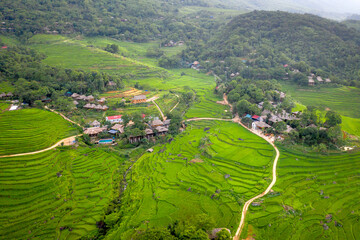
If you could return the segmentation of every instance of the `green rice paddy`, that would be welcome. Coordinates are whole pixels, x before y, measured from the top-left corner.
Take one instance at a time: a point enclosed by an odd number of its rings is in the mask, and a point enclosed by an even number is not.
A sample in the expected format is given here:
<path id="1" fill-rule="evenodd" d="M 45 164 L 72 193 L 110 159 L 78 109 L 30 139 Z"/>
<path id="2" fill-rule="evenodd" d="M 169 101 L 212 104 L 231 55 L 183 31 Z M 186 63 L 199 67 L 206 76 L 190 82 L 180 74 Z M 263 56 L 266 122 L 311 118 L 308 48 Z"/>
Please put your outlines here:
<path id="1" fill-rule="evenodd" d="M 30 46 L 40 52 L 44 53 L 47 57 L 44 62 L 52 66 L 57 66 L 74 69 L 81 69 L 87 71 L 98 71 L 116 74 L 128 74 L 146 76 L 152 76 L 161 69 L 156 69 L 151 66 L 117 54 L 112 54 L 90 44 L 87 45 L 76 39 L 57 35 L 43 35 L 36 35 L 29 40 Z"/>
<path id="2" fill-rule="evenodd" d="M 281 157 L 278 164 L 278 180 L 274 188 L 274 193 L 263 198 L 263 203 L 257 207 L 251 206 L 247 218 L 247 224 L 243 231 L 242 238 L 251 237 L 256 237 L 256 239 L 359 239 L 360 233 L 360 207 L 359 203 L 360 193 L 360 153 L 353 153 L 323 156 L 297 153 L 285 149 L 281 149 Z"/>
<path id="3" fill-rule="evenodd" d="M 301 87 L 300 89 L 298 85 L 290 84 L 285 82 L 281 82 L 283 89 L 284 90 L 291 95 L 291 97 L 299 101 L 303 104 L 307 106 L 316 106 L 322 108 L 321 110 L 330 109 L 340 113 L 341 115 L 353 118 L 360 118 L 360 89 L 345 86 L 337 88 L 333 87 L 323 87 L 319 88 L 309 87 Z"/>
<path id="4" fill-rule="evenodd" d="M 119 169 L 122 159 L 99 149 L 66 149 L 48 151 L 41 154 L 9 158 L 0 158 L 0 239 L 79 239 L 85 236 L 92 237 L 97 231 L 96 222 L 101 220 L 110 202 L 118 196 L 118 187 L 122 177 Z"/>
<path id="5" fill-rule="evenodd" d="M 187 131 L 177 137 L 170 144 L 156 146 L 153 153 L 146 153 L 132 167 L 131 181 L 128 186 L 130 190 L 125 192 L 123 199 L 123 220 L 117 230 L 108 236 L 111 239 L 123 238 L 129 239 L 134 230 L 154 226 L 166 226 L 176 220 L 184 220 L 196 214 L 203 213 L 209 214 L 216 222 L 218 227 L 226 227 L 235 232 L 240 219 L 241 207 L 246 200 L 262 192 L 270 182 L 271 174 L 271 168 L 274 156 L 274 150 L 266 141 L 254 135 L 239 125 L 229 122 L 202 121 L 191 123 Z M 200 140 L 207 136 L 210 142 L 206 145 L 206 154 L 202 154 Z"/>
<path id="6" fill-rule="evenodd" d="M 0 114 L 0 128 L 1 132 L 0 137 L 0 155 L 6 155 L 20 153 L 30 152 L 47 148 L 62 139 L 77 134 L 77 129 L 70 123 L 65 120 L 60 116 L 54 113 L 37 109 L 23 109 L 25 110 L 7 111 Z"/>

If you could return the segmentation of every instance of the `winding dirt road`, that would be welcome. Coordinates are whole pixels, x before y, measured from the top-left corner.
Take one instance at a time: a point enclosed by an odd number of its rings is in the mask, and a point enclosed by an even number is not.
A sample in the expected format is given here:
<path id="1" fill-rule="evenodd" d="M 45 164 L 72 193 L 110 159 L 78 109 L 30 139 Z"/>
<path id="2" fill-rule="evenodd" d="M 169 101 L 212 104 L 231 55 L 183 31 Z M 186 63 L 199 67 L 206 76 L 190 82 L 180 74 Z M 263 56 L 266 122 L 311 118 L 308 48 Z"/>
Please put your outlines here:
<path id="1" fill-rule="evenodd" d="M 277 165 L 280 155 L 280 153 L 278 149 L 274 144 L 271 139 L 260 133 L 248 128 L 242 123 L 240 118 L 236 115 L 234 119 L 209 118 L 195 118 L 184 120 L 187 121 L 195 121 L 206 120 L 227 121 L 232 121 L 239 124 L 245 128 L 246 129 L 267 141 L 268 143 L 272 145 L 276 152 L 276 156 L 274 160 L 272 171 L 272 175 L 273 175 L 272 181 L 265 191 L 258 195 L 252 198 L 245 203 L 243 207 L 242 212 L 240 223 L 235 235 L 234 234 L 233 240 L 239 240 L 243 228 L 245 224 L 246 215 L 249 207 L 251 203 L 269 193 L 272 188 L 275 184 L 277 180 Z M 227 98 L 227 97 L 224 93 L 224 102 L 232 108 L 232 105 L 228 103 Z"/>

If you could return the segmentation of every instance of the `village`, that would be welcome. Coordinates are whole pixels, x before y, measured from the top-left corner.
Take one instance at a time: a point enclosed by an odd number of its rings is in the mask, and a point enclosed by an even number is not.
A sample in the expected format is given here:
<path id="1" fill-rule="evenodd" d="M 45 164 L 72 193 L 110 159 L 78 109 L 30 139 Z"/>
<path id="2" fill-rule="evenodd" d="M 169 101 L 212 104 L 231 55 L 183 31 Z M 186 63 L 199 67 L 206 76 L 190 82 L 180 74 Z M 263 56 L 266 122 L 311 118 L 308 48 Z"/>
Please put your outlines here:
<path id="1" fill-rule="evenodd" d="M 116 145 L 116 139 L 127 139 L 130 144 L 136 144 L 145 139 L 152 142 L 156 142 L 156 137 L 164 136 L 168 133 L 171 120 L 164 117 L 163 121 L 158 118 L 160 117 L 146 116 L 145 114 L 141 114 L 141 119 L 130 119 L 126 122 L 123 118 L 123 115 L 106 116 L 104 124 L 102 124 L 97 120 L 88 123 L 89 127 L 84 129 L 84 134 L 88 135 L 92 143 L 104 145 Z M 76 93 L 72 93 L 70 97 L 73 99 L 73 104 L 80 107 L 82 102 L 82 108 L 89 110 L 105 111 L 110 108 L 105 104 L 107 99 L 103 98 L 96 100 L 91 94 L 90 96 L 80 95 Z M 129 104 L 139 104 L 148 102 L 147 96 L 142 94 L 133 96 Z M 121 102 L 126 102 L 126 100 L 122 97 Z M 97 101 L 97 104 L 93 103 Z"/>

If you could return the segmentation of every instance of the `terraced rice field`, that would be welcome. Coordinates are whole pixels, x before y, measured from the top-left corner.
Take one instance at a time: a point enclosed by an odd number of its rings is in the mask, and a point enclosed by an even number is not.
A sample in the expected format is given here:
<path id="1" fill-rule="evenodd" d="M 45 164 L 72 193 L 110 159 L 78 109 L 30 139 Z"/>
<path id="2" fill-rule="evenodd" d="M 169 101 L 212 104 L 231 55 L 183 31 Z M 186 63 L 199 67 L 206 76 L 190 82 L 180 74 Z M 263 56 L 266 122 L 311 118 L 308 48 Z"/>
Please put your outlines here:
<path id="1" fill-rule="evenodd" d="M 359 203 L 360 195 L 360 153 L 354 153 L 324 156 L 312 155 L 305 155 L 284 149 L 281 149 L 281 156 L 278 166 L 278 180 L 274 188 L 274 193 L 264 197 L 261 206 L 255 207 L 250 207 L 247 219 L 248 225 L 244 227 L 242 238 L 251 237 L 258 239 L 359 239 L 360 233 L 360 207 Z"/>
<path id="2" fill-rule="evenodd" d="M 96 222 L 103 217 L 109 203 L 117 196 L 121 175 L 119 167 L 123 160 L 113 155 L 100 150 L 90 149 L 69 150 L 52 150 L 40 154 L 21 157 L 7 158 L 0 158 L 0 239 L 78 239 L 84 236 L 90 237 L 97 232 Z"/>
<path id="3" fill-rule="evenodd" d="M 206 213 L 213 217 L 219 227 L 226 227 L 235 232 L 240 219 L 241 206 L 247 200 L 263 191 L 270 182 L 272 163 L 275 153 L 272 147 L 264 140 L 249 132 L 237 124 L 229 122 L 202 121 L 191 123 L 186 132 L 179 135 L 169 144 L 156 146 L 153 153 L 146 153 L 135 163 L 132 169 L 131 181 L 123 198 L 123 220 L 117 231 L 110 234 L 108 239 L 117 239 L 121 237 L 128 240 L 135 229 L 156 226 L 166 226 L 176 220 L 184 220 L 196 214 Z M 208 137 L 210 141 L 206 148 L 207 154 L 203 155 L 199 146 L 203 137 Z"/>
<path id="4" fill-rule="evenodd" d="M 158 76 L 157 71 L 160 70 L 146 64 L 141 63 L 129 58 L 107 52 L 102 49 L 94 47 L 91 44 L 87 45 L 77 39 L 63 36 L 45 35 L 40 34 L 33 37 L 29 40 L 29 47 L 33 48 L 45 54 L 47 57 L 43 62 L 52 66 L 59 66 L 64 68 L 88 70 L 88 71 L 97 70 L 103 72 L 114 74 L 132 74 L 135 76 L 139 75 L 144 76 Z"/>
<path id="5" fill-rule="evenodd" d="M 3 110 L 4 111 L 10 107 L 10 104 L 6 102 L 0 102 L 0 114 Z"/>
<path id="6" fill-rule="evenodd" d="M 350 134 L 360 136 L 360 119 L 357 119 L 346 117 L 343 116 L 342 119 L 342 125 L 341 123 L 342 130 Z"/>
<path id="7" fill-rule="evenodd" d="M 338 112 L 342 115 L 353 118 L 360 118 L 360 89 L 353 87 L 345 87 L 345 86 L 338 88 L 323 87 L 318 89 L 310 87 L 303 87 L 299 88 L 299 86 L 292 84 L 281 82 L 284 90 L 291 95 L 292 98 L 299 101 L 303 104 L 307 106 L 316 106 L 322 108 L 321 110 L 330 109 Z"/>
<path id="8" fill-rule="evenodd" d="M 70 123 L 65 120 L 60 116 L 54 113 L 37 109 L 23 109 L 25 110 L 7 111 L 0 114 L 0 155 L 6 155 L 18 153 L 30 152 L 47 148 L 62 139 L 77 134 L 78 130 Z"/>
<path id="9" fill-rule="evenodd" d="M 162 110 L 164 113 L 168 112 L 179 102 L 179 98 L 175 95 L 173 93 L 170 93 L 166 94 L 160 98 L 156 100 L 156 102 Z"/>
<path id="10" fill-rule="evenodd" d="M 197 100 L 185 115 L 186 118 L 192 118 L 196 117 L 203 118 L 201 117 L 220 118 L 232 118 L 232 112 L 231 114 L 230 109 L 228 106 L 220 105 L 215 102 L 220 101 L 224 100 L 220 97 L 216 95 L 211 91 L 202 91 L 197 93 Z"/>

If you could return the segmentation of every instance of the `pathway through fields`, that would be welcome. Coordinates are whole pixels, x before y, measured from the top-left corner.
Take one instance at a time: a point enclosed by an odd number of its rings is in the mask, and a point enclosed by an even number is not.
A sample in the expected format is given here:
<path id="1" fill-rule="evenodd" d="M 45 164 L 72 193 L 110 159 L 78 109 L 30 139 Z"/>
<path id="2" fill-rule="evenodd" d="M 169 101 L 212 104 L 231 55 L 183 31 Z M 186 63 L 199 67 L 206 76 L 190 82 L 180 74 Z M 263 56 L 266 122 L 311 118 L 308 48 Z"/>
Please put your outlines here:
<path id="1" fill-rule="evenodd" d="M 239 124 L 245 128 L 246 129 L 267 141 L 267 142 L 273 146 L 276 152 L 276 156 L 274 160 L 273 166 L 272 173 L 273 176 L 272 181 L 265 191 L 258 195 L 252 198 L 245 203 L 243 207 L 242 212 L 240 223 L 235 235 L 232 240 L 239 240 L 240 238 L 241 233 L 245 223 L 246 214 L 251 203 L 269 193 L 272 188 L 275 184 L 277 179 L 277 174 L 276 169 L 277 171 L 277 165 L 280 155 L 280 153 L 278 149 L 274 144 L 272 140 L 264 135 L 252 129 L 247 128 L 241 121 L 241 120 L 237 114 L 234 119 L 230 119 L 210 118 L 195 118 L 184 120 L 187 121 L 195 121 L 206 120 L 227 121 L 232 121 Z M 228 103 L 227 98 L 227 97 L 224 93 L 224 102 L 232 108 L 232 105 Z"/>
<path id="2" fill-rule="evenodd" d="M 164 115 L 161 109 L 158 105 L 154 100 L 151 101 L 155 104 L 159 111 L 163 120 L 166 120 Z"/>

